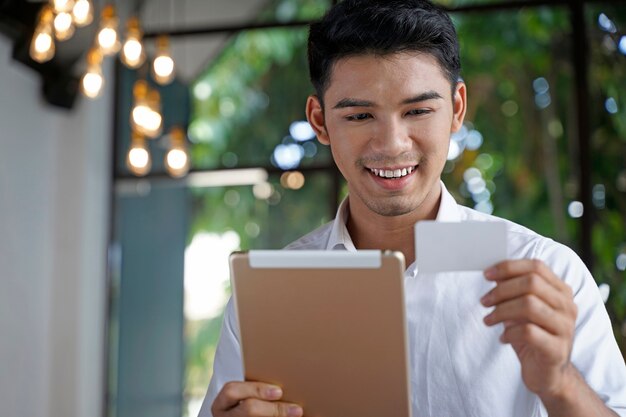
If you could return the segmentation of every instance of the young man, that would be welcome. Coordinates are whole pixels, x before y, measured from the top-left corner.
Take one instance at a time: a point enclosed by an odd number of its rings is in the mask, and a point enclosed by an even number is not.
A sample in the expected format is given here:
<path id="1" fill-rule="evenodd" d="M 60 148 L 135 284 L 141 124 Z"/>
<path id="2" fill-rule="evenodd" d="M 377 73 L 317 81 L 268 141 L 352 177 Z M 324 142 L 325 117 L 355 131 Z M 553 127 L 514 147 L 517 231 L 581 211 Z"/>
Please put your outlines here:
<path id="1" fill-rule="evenodd" d="M 403 252 L 409 266 L 405 274 L 413 416 L 507 416 L 626 416 L 626 370 L 595 282 L 578 257 L 570 249 L 508 221 L 509 259 L 479 274 L 464 274 L 460 277 L 416 273 L 413 230 L 415 222 L 426 219 L 446 221 L 506 221 L 457 205 L 439 179 L 448 153 L 450 136 L 462 126 L 467 104 L 465 84 L 459 80 L 460 63 L 456 33 L 448 15 L 424 0 L 343 0 L 320 21 L 311 26 L 309 41 L 310 74 L 317 94 L 308 98 L 306 114 L 321 143 L 330 146 L 335 161 L 348 183 L 350 193 L 339 209 L 336 220 L 291 244 L 287 249 L 354 249 L 392 248 Z M 280 388 L 262 383 L 243 382 L 236 318 L 231 302 L 227 308 L 212 379 L 200 416 L 301 416 L 305 411 L 296 405 L 282 402 Z"/>

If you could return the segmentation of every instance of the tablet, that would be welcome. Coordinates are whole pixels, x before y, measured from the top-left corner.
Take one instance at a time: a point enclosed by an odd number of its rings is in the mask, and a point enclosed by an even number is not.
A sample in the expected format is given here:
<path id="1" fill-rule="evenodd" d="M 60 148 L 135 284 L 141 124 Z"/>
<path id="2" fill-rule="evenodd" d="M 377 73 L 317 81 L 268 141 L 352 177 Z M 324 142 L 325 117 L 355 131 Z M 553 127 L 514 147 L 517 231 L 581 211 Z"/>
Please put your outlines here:
<path id="1" fill-rule="evenodd" d="M 407 340 L 404 295 L 404 257 L 398 252 L 364 251 L 256 251 L 233 253 L 230 257 L 232 286 L 239 323 L 245 380 L 272 383 L 282 387 L 284 400 L 302 405 L 305 417 L 379 417 L 383 416 L 410 417 L 410 405 Z"/>

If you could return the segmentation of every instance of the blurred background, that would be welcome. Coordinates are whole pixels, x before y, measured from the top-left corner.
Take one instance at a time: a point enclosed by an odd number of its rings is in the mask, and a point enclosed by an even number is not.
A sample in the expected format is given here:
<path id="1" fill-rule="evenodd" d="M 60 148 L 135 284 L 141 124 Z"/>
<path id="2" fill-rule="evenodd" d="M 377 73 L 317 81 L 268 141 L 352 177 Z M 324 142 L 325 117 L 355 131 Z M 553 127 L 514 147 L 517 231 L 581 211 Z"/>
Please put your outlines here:
<path id="1" fill-rule="evenodd" d="M 303 110 L 310 92 L 306 60 L 307 23 L 323 15 L 331 0 L 236 0 L 34 1 L 0 0 L 0 414 L 10 416 L 196 417 L 211 376 L 212 362 L 229 288 L 228 254 L 237 249 L 280 248 L 332 218 L 347 189 L 326 148 L 317 144 Z M 562 0 L 527 1 L 477 0 L 439 0 L 451 12 L 461 40 L 462 75 L 469 88 L 469 108 L 464 129 L 453 136 L 443 179 L 459 203 L 515 221 L 574 248 L 592 271 L 605 297 L 619 345 L 626 349 L 626 1 Z"/>

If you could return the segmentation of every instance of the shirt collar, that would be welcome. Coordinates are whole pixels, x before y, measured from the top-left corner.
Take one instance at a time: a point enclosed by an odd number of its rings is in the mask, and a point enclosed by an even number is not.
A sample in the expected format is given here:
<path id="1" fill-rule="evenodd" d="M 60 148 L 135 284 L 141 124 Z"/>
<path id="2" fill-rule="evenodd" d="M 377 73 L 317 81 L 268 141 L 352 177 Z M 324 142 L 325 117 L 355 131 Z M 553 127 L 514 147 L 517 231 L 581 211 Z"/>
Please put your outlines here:
<path id="1" fill-rule="evenodd" d="M 357 251 L 347 229 L 347 222 L 349 214 L 349 197 L 345 197 L 339 207 L 334 221 L 331 230 L 326 250 L 340 250 Z M 440 181 L 441 187 L 441 199 L 438 213 L 436 217 L 437 221 L 451 222 L 460 221 L 461 217 L 458 205 L 447 189 L 442 181 Z"/>
<path id="2" fill-rule="evenodd" d="M 461 221 L 461 213 L 458 205 L 454 198 L 447 189 L 444 183 L 440 181 L 442 193 L 441 194 L 441 199 L 438 213 L 436 217 L 436 221 L 447 222 L 456 222 Z"/>
<path id="3" fill-rule="evenodd" d="M 349 214 L 348 208 L 349 206 L 349 199 L 347 195 L 339 206 L 331 231 L 326 249 L 329 250 L 340 250 L 357 251 L 347 229 L 347 222 Z"/>

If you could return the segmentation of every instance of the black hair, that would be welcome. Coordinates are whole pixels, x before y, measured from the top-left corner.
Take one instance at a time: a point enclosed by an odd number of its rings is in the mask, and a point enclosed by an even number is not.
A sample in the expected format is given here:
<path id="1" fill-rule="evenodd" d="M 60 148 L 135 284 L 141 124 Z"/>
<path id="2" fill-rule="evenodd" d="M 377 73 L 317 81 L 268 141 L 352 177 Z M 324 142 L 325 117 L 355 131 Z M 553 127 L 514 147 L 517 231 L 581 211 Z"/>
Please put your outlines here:
<path id="1" fill-rule="evenodd" d="M 445 11 L 426 0 L 345 0 L 332 7 L 320 21 L 311 24 L 308 41 L 308 55 L 310 79 L 321 102 L 328 85 L 334 64 L 340 59 L 352 56 L 370 54 L 382 56 L 400 52 L 412 52 L 427 53 L 436 58 L 443 72 L 450 80 L 453 93 L 460 75 L 460 61 L 457 34 L 451 19 Z"/>

